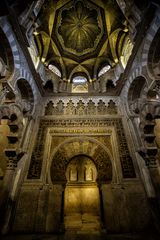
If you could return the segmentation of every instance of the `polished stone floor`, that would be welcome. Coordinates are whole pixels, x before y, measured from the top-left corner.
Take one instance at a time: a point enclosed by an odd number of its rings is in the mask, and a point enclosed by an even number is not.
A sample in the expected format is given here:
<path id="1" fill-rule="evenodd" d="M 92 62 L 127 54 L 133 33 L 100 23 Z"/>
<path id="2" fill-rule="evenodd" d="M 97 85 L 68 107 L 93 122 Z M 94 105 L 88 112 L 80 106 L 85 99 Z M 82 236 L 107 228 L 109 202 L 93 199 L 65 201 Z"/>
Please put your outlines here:
<path id="1" fill-rule="evenodd" d="M 53 235 L 55 234 L 18 234 L 3 236 L 0 237 L 1 240 L 160 240 L 160 235 L 158 234 L 143 233 L 139 234 L 110 234 L 100 233 L 102 234 L 97 233 L 93 234 L 89 233 L 79 233 L 81 234 L 76 233 L 69 232 L 69 233 Z"/>

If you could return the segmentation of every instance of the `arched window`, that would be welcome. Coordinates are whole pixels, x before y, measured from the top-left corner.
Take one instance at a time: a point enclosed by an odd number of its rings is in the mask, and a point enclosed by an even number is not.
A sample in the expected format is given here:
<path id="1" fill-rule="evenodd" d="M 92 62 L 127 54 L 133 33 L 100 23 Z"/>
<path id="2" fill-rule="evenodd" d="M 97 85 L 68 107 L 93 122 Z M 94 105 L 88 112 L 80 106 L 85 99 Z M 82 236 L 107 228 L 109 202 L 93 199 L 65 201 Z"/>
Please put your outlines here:
<path id="1" fill-rule="evenodd" d="M 98 76 L 99 77 L 103 75 L 103 74 L 110 70 L 111 66 L 110 65 L 106 65 L 99 71 Z"/>
<path id="2" fill-rule="evenodd" d="M 82 84 L 82 85 L 86 83 L 87 82 L 87 78 L 83 76 L 77 76 L 73 78 L 72 82 L 75 84 Z"/>
<path id="3" fill-rule="evenodd" d="M 61 72 L 60 71 L 55 65 L 49 64 L 48 67 L 49 71 L 50 70 L 58 76 L 61 77 Z"/>
<path id="4" fill-rule="evenodd" d="M 72 80 L 72 93 L 87 93 L 88 91 L 88 85 L 87 78 L 83 76 L 82 76 L 78 75 L 80 76 L 75 76 Z"/>

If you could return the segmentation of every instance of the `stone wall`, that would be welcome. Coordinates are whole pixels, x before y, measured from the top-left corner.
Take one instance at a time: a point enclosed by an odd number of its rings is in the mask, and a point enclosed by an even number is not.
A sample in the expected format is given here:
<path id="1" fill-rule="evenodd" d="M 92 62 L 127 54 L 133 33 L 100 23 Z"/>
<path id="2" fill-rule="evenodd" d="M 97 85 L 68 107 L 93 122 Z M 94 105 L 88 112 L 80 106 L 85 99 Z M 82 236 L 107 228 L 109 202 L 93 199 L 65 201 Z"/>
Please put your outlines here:
<path id="1" fill-rule="evenodd" d="M 13 232 L 59 232 L 64 230 L 65 189 L 67 180 L 65 176 L 67 167 L 73 157 L 83 154 L 90 157 L 94 161 L 99 178 L 97 180 L 100 194 L 99 197 L 101 213 L 100 214 L 102 224 L 107 231 L 115 233 L 120 232 L 142 231 L 150 224 L 150 213 L 146 195 L 136 169 L 128 147 L 132 144 L 127 140 L 123 126 L 122 118 L 118 116 L 113 118 L 103 117 L 103 119 L 95 118 L 94 121 L 91 117 L 79 118 L 63 118 L 48 116 L 40 118 L 38 134 L 32 154 L 27 176 L 21 189 L 17 203 L 13 220 Z M 87 201 L 86 192 L 83 188 L 81 192 L 83 200 Z M 78 196 L 80 190 L 73 189 L 73 196 Z M 101 164 L 105 168 L 105 164 L 110 167 L 104 171 L 101 170 Z"/>
<path id="2" fill-rule="evenodd" d="M 61 224 L 61 215 L 62 189 L 62 185 L 47 186 L 49 185 L 42 186 L 39 184 L 36 185 L 34 184 L 22 186 L 17 205 L 15 217 L 13 220 L 13 231 L 16 232 L 56 232 L 60 230 Z"/>
<path id="3" fill-rule="evenodd" d="M 59 232 L 63 230 L 64 210 L 63 189 L 61 185 L 46 185 L 42 186 L 37 184 L 36 186 L 32 184 L 29 184 L 22 187 L 18 202 L 13 226 L 13 232 Z M 145 229 L 150 223 L 150 214 L 145 193 L 141 184 L 139 181 L 132 181 L 121 185 L 115 184 L 103 184 L 101 188 L 103 199 L 103 207 L 104 211 L 102 214 L 104 217 L 104 224 L 102 219 L 101 219 L 107 232 L 111 232 L 115 233 L 124 232 L 141 231 Z M 73 193 L 77 194 L 77 189 Z"/>
<path id="4" fill-rule="evenodd" d="M 143 188 L 140 182 L 136 181 L 131 181 L 133 182 L 126 183 L 119 185 L 115 184 L 107 185 L 102 185 L 102 192 L 104 209 L 104 213 L 105 225 L 108 232 L 122 232 L 143 231 L 149 225 L 150 221 L 150 212 L 148 206 L 147 199 Z"/>

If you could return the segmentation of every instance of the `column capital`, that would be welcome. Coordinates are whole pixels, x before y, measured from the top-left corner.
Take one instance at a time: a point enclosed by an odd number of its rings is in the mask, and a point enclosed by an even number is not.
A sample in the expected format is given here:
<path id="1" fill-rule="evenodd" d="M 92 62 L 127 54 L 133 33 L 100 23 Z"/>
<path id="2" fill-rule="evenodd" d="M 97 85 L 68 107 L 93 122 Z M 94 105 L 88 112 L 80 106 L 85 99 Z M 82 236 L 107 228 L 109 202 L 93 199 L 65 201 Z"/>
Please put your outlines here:
<path id="1" fill-rule="evenodd" d="M 25 152 L 19 152 L 15 149 L 6 149 L 5 152 L 5 154 L 7 158 L 7 169 L 14 170 L 17 166 L 18 161 L 23 157 L 24 153 Z"/>
<path id="2" fill-rule="evenodd" d="M 8 157 L 7 162 L 7 169 L 10 170 L 14 170 L 17 166 L 17 161 L 18 163 L 16 155 L 15 157 L 10 157 L 12 156 Z"/>

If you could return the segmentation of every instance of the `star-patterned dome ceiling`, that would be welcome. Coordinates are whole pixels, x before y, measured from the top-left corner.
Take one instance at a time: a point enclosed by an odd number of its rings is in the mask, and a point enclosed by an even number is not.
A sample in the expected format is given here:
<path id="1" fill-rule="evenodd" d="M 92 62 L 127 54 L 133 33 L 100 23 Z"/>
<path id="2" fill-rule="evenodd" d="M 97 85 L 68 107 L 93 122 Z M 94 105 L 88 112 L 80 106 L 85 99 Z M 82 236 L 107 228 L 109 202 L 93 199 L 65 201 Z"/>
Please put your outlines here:
<path id="1" fill-rule="evenodd" d="M 68 80 L 77 72 L 80 73 L 85 73 L 88 78 L 92 80 L 98 76 L 98 72 L 102 66 L 108 64 L 112 67 L 119 61 L 125 40 L 128 36 L 126 20 L 120 10 L 116 0 L 72 0 L 46 0 L 38 16 L 37 21 L 39 26 L 36 30 L 35 39 L 40 57 L 42 61 L 46 65 L 52 64 L 58 67 L 62 74 L 62 78 Z"/>
<path id="2" fill-rule="evenodd" d="M 77 56 L 81 56 L 89 52 L 92 52 L 94 48 L 96 48 L 99 43 L 104 31 L 103 30 L 103 26 L 100 12 L 98 8 L 94 6 L 90 3 L 86 5 L 85 6 L 83 2 L 79 1 L 74 4 L 71 5 L 72 2 L 64 7 L 59 13 L 59 20 L 57 23 L 56 30 L 56 36 L 57 36 L 62 47 L 66 52 L 69 52 L 76 55 Z"/>

